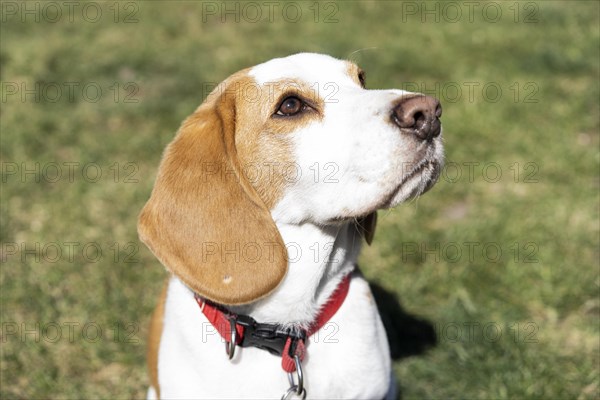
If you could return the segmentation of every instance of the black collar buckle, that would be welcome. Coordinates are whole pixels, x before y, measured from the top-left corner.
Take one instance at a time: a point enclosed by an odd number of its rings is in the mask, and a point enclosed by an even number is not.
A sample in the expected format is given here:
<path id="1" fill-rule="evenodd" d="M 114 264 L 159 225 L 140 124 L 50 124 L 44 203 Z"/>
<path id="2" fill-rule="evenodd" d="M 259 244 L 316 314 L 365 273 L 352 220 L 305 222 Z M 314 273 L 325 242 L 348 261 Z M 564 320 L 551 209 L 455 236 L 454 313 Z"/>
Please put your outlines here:
<path id="1" fill-rule="evenodd" d="M 244 327 L 244 332 L 242 340 L 238 345 L 242 347 L 254 347 L 265 350 L 274 355 L 282 356 L 288 338 L 291 338 L 294 344 L 299 340 L 306 340 L 306 332 L 303 330 L 295 330 L 283 328 L 281 325 L 260 323 L 256 322 L 252 317 L 245 315 L 238 315 L 233 318 L 236 324 Z"/>

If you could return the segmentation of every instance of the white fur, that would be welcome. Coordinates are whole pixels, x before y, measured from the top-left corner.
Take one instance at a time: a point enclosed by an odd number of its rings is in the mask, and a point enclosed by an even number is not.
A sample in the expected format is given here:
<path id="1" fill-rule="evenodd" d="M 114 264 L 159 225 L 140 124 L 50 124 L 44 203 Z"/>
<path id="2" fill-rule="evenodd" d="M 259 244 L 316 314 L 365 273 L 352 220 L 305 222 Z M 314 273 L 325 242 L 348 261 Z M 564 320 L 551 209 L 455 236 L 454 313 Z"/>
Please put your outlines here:
<path id="1" fill-rule="evenodd" d="M 355 267 L 362 239 L 352 222 L 352 217 L 363 216 L 380 208 L 391 207 L 426 190 L 437 177 L 442 158 L 441 136 L 430 142 L 422 142 L 402 133 L 390 121 L 390 104 L 407 92 L 399 90 L 364 90 L 347 75 L 347 64 L 328 56 L 313 54 L 300 54 L 273 60 L 253 68 L 249 73 L 261 85 L 283 79 L 293 79 L 317 86 L 322 98 L 327 96 L 322 120 L 312 122 L 292 134 L 295 161 L 301 168 L 301 178 L 286 189 L 282 198 L 270 212 L 288 248 L 290 263 L 286 278 L 271 295 L 247 306 L 237 307 L 233 311 L 250 315 L 260 322 L 309 325 L 343 277 Z M 255 348 L 237 348 L 235 357 L 231 362 L 226 358 L 224 341 L 200 311 L 191 291 L 175 277 L 170 280 L 165 306 L 164 327 L 160 344 L 158 372 L 161 398 L 279 398 L 290 386 L 281 366 L 281 358 Z M 394 398 L 395 390 L 386 335 L 368 284 L 360 275 L 354 273 L 346 300 L 328 324 L 308 340 L 307 355 L 303 363 L 308 398 L 349 398 L 372 399 Z M 319 169 L 319 178 L 315 179 L 315 168 Z"/>
<path id="2" fill-rule="evenodd" d="M 346 63 L 331 57 L 318 54 L 302 53 L 288 57 L 269 61 L 253 68 L 250 73 L 260 84 L 268 84 L 283 79 L 292 79 L 306 82 L 312 88 L 316 88 L 325 101 L 324 120 L 312 123 L 308 126 L 297 131 L 293 138 L 295 142 L 295 160 L 300 166 L 301 178 L 286 194 L 273 211 L 276 221 L 295 223 L 308 220 L 320 224 L 326 224 L 339 217 L 364 215 L 378 208 L 392 207 L 423 191 L 426 184 L 436 179 L 444 155 L 440 136 L 430 143 L 420 141 L 409 135 L 401 133 L 397 127 L 390 123 L 391 102 L 410 92 L 399 90 L 364 90 L 348 76 Z M 426 169 L 404 183 L 416 163 L 425 159 L 438 161 L 438 170 Z M 321 172 L 316 180 L 315 167 Z"/>

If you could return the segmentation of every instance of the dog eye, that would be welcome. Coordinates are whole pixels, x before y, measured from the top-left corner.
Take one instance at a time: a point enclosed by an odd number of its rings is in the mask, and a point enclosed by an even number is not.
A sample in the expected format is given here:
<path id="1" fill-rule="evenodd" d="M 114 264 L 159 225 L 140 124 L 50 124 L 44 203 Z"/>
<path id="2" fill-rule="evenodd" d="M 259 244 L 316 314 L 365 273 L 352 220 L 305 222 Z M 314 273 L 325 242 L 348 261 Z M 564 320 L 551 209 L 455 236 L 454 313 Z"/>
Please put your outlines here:
<path id="1" fill-rule="evenodd" d="M 284 99 L 281 103 L 276 113 L 277 115 L 284 116 L 293 116 L 306 109 L 306 106 L 304 102 L 298 98 L 293 96 L 291 96 Z"/>

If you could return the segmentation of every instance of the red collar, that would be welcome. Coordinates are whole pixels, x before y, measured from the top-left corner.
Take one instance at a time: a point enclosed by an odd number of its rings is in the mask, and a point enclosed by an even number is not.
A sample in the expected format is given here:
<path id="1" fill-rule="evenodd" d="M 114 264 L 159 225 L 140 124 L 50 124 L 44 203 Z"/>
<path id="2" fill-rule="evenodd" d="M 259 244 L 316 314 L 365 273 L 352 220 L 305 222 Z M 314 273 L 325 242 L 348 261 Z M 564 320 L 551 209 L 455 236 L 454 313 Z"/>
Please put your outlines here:
<path id="1" fill-rule="evenodd" d="M 231 342 L 235 340 L 235 345 L 242 347 L 257 347 L 282 356 L 282 368 L 287 372 L 294 372 L 296 368 L 294 357 L 298 356 L 301 362 L 304 358 L 305 352 L 305 340 L 324 326 L 335 314 L 343 303 L 349 290 L 351 274 L 347 274 L 343 279 L 325 304 L 308 330 L 302 331 L 285 329 L 279 325 L 257 323 L 254 319 L 245 315 L 236 315 L 225 308 L 202 298 L 196 294 L 195 298 L 201 310 L 209 321 L 215 328 L 226 342 L 226 348 L 231 359 L 236 346 L 231 346 Z"/>

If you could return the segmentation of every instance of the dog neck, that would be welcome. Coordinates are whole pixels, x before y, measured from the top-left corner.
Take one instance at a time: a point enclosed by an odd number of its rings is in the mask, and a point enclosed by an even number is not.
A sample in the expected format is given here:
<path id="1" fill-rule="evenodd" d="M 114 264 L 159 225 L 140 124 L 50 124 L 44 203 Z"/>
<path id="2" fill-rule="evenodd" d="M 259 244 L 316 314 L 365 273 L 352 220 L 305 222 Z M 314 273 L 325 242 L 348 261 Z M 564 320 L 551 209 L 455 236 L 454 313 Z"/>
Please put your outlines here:
<path id="1" fill-rule="evenodd" d="M 276 223 L 286 245 L 289 261 L 288 273 L 276 290 L 265 298 L 248 305 L 230 308 L 234 313 L 249 315 L 260 322 L 280 324 L 286 326 L 307 328 L 315 319 L 321 308 L 327 301 L 344 277 L 354 269 L 359 252 L 362 238 L 352 222 L 333 226 L 319 226 L 307 223 L 299 225 Z"/>

